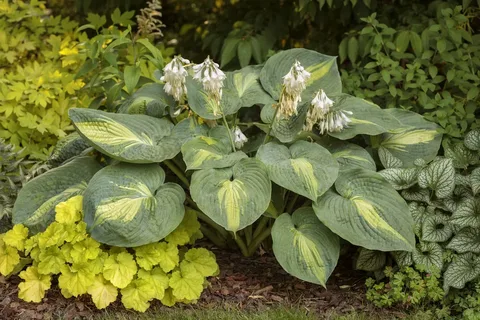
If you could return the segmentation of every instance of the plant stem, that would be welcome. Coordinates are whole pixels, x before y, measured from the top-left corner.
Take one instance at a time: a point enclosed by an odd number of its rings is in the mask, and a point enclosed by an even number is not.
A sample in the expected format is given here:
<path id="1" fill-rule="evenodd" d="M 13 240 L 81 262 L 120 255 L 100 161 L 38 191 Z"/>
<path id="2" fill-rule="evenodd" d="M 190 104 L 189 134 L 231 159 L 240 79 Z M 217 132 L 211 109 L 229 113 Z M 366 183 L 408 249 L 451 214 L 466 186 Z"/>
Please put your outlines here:
<path id="1" fill-rule="evenodd" d="M 263 145 L 268 142 L 268 141 L 270 138 L 270 134 L 274 124 L 277 117 L 278 112 L 280 108 L 280 106 L 277 106 L 275 111 L 274 114 L 272 122 L 269 127 L 263 142 L 262 145 Z"/>
<path id="2" fill-rule="evenodd" d="M 253 240 L 251 244 L 248 249 L 248 256 L 249 256 L 253 255 L 258 248 L 266 238 L 268 238 L 271 234 L 271 227 L 269 227 L 266 229 L 256 237 Z"/>
<path id="3" fill-rule="evenodd" d="M 249 252 L 245 243 L 242 238 L 238 235 L 237 235 L 232 232 L 231 233 L 231 234 L 241 251 L 244 256 L 247 257 L 249 256 Z"/>
<path id="4" fill-rule="evenodd" d="M 269 220 L 269 218 L 265 216 L 262 216 L 259 223 L 256 228 L 253 234 L 253 237 L 254 239 L 258 237 L 258 236 L 265 228 Z"/>
<path id="5" fill-rule="evenodd" d="M 206 223 L 212 228 L 219 234 L 224 238 L 227 239 L 229 235 L 228 232 L 219 225 L 215 223 L 212 219 L 207 216 L 202 212 L 201 211 L 193 210 L 196 211 L 197 217 L 201 220 Z"/>
<path id="6" fill-rule="evenodd" d="M 188 180 L 182 171 L 177 167 L 175 165 L 171 160 L 165 160 L 164 162 L 171 171 L 189 188 L 190 186 L 190 184 Z"/>
<path id="7" fill-rule="evenodd" d="M 252 236 L 252 225 L 248 225 L 250 226 L 247 226 L 244 230 L 246 242 L 247 247 L 251 242 L 253 237 Z"/>
<path id="8" fill-rule="evenodd" d="M 233 152 L 236 152 L 235 144 L 233 138 L 232 133 L 229 126 L 224 113 L 222 113 L 223 122 L 225 126 L 227 129 L 229 137 L 232 147 Z"/>
<path id="9" fill-rule="evenodd" d="M 226 246 L 226 240 L 224 239 L 220 239 L 215 232 L 211 231 L 208 227 L 202 225 L 200 228 L 201 232 L 210 240 L 217 246 L 221 248 L 225 248 Z"/>
<path id="10" fill-rule="evenodd" d="M 292 213 L 293 208 L 299 196 L 299 195 L 295 193 L 290 201 L 287 206 L 286 212 L 291 213 Z"/>

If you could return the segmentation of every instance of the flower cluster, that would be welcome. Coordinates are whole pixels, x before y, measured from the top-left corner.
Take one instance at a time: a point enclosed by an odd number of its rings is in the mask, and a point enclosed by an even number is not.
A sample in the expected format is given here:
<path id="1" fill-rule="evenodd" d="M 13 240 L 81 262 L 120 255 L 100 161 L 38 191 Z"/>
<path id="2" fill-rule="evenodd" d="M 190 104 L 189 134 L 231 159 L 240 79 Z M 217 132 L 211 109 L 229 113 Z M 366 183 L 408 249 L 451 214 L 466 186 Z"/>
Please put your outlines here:
<path id="1" fill-rule="evenodd" d="M 304 131 L 311 131 L 314 125 L 324 118 L 330 112 L 330 108 L 333 106 L 334 102 L 328 98 L 325 92 L 321 88 L 316 94 L 314 98 L 311 102 L 311 105 L 307 115 L 306 123 L 304 127 Z"/>
<path id="2" fill-rule="evenodd" d="M 175 56 L 171 62 L 167 64 L 164 68 L 164 76 L 162 76 L 161 81 L 164 81 L 165 83 L 164 89 L 166 93 L 174 97 L 175 101 L 181 101 L 186 93 L 187 89 L 185 85 L 186 77 L 188 74 L 184 66 L 184 64 L 190 63 L 190 61 L 179 56 Z"/>
<path id="3" fill-rule="evenodd" d="M 147 3 L 147 7 L 140 10 L 140 15 L 136 15 L 139 33 L 146 36 L 162 37 L 163 34 L 160 28 L 165 27 L 165 26 L 160 19 L 162 16 L 161 11 L 162 7 L 159 0 L 152 0 Z"/>
<path id="4" fill-rule="evenodd" d="M 320 120 L 319 125 L 319 129 L 321 134 L 328 132 L 338 132 L 343 130 L 351 121 L 346 114 L 350 115 L 354 114 L 350 111 L 342 110 L 334 111 L 327 114 L 324 118 Z"/>
<path id="5" fill-rule="evenodd" d="M 294 65 L 292 67 L 288 73 L 284 76 L 284 80 L 283 84 L 284 88 L 280 97 L 279 106 L 280 108 L 277 114 L 278 117 L 283 118 L 288 118 L 297 113 L 297 107 L 299 102 L 301 102 L 301 94 L 303 90 L 305 90 L 307 81 L 310 77 L 310 73 L 306 71 L 299 61 L 295 61 Z"/>
<path id="6" fill-rule="evenodd" d="M 204 62 L 193 67 L 194 75 L 193 79 L 200 81 L 203 85 L 204 90 L 213 98 L 217 105 L 219 104 L 222 96 L 222 92 L 223 82 L 226 78 L 225 73 L 219 69 L 219 65 L 212 60 L 208 56 L 204 61 Z"/>

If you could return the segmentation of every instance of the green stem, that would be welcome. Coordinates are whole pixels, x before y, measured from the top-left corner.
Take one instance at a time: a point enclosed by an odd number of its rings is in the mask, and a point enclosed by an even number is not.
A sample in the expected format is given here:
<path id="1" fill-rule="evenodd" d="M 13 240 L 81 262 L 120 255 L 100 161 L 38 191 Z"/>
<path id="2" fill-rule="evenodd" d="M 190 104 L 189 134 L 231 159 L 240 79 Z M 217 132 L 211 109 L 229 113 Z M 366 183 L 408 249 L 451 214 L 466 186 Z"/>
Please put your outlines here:
<path id="1" fill-rule="evenodd" d="M 246 242 L 247 247 L 251 242 L 253 237 L 252 236 L 252 225 L 250 225 L 248 226 L 244 229 L 245 236 Z"/>
<path id="2" fill-rule="evenodd" d="M 287 206 L 286 212 L 291 213 L 292 213 L 293 208 L 299 196 L 299 195 L 295 193 L 291 200 L 290 201 Z"/>
<path id="3" fill-rule="evenodd" d="M 261 234 L 263 230 L 264 230 L 268 223 L 269 219 L 268 217 L 264 216 L 262 216 L 259 223 L 256 228 L 253 234 L 253 239 L 257 238 L 259 234 Z"/>
<path id="4" fill-rule="evenodd" d="M 190 184 L 188 180 L 182 171 L 177 167 L 175 165 L 171 160 L 165 160 L 164 162 L 171 171 L 189 188 L 190 186 Z"/>
<path id="5" fill-rule="evenodd" d="M 219 237 L 218 237 L 216 233 L 212 231 L 208 228 L 207 227 L 202 225 L 200 228 L 201 232 L 210 240 L 217 246 L 221 248 L 226 248 L 226 240 Z"/>
<path id="6" fill-rule="evenodd" d="M 253 255 L 258 248 L 266 238 L 268 238 L 271 234 L 271 227 L 270 227 L 266 229 L 256 237 L 253 240 L 251 244 L 248 249 L 248 256 L 249 256 Z"/>
<path id="7" fill-rule="evenodd" d="M 225 126 L 227 129 L 229 137 L 232 147 L 233 152 L 236 152 L 235 144 L 233 138 L 232 133 L 229 126 L 224 113 L 222 113 L 223 122 Z"/>
<path id="8" fill-rule="evenodd" d="M 201 220 L 206 223 L 212 228 L 220 235 L 224 238 L 227 239 L 229 235 L 228 232 L 219 225 L 215 223 L 212 219 L 207 216 L 202 212 L 201 211 L 193 210 L 196 211 L 197 217 Z"/>
<path id="9" fill-rule="evenodd" d="M 277 106 L 275 111 L 274 114 L 272 122 L 269 127 L 263 142 L 262 145 L 266 144 L 270 138 L 270 134 L 277 117 L 278 112 L 280 108 L 280 106 Z"/>
<path id="10" fill-rule="evenodd" d="M 245 243 L 242 238 L 238 235 L 236 235 L 232 232 L 231 234 L 241 251 L 244 256 L 247 257 L 249 256 L 249 252 Z"/>
<path id="11" fill-rule="evenodd" d="M 193 207 L 194 210 L 195 208 L 195 211 L 199 210 L 198 206 L 197 205 L 189 195 L 187 193 L 186 197 L 186 201 L 190 204 L 189 205 Z"/>

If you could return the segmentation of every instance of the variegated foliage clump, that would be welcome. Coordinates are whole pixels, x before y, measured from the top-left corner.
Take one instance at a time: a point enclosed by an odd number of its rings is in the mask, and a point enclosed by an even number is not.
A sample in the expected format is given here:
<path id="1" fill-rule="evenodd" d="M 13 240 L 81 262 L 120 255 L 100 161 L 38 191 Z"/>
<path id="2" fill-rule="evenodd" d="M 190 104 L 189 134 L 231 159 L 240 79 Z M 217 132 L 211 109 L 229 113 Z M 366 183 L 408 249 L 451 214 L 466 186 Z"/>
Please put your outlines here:
<path id="1" fill-rule="evenodd" d="M 74 195 L 83 194 L 84 220 L 93 239 L 112 246 L 135 247 L 157 242 L 177 228 L 187 211 L 194 210 L 203 221 L 202 232 L 221 247 L 234 241 L 245 255 L 251 255 L 271 236 L 275 256 L 285 270 L 300 279 L 325 286 L 339 259 L 341 239 L 370 250 L 412 252 L 415 246 L 414 223 L 406 201 L 377 170 L 376 158 L 388 153 L 409 167 L 420 157 L 426 164 L 435 158 L 442 140 L 436 125 L 409 111 L 391 109 L 385 110 L 367 101 L 342 93 L 342 85 L 335 58 L 305 49 L 292 49 L 275 54 L 263 65 L 251 66 L 225 73 L 208 57 L 203 63 L 194 65 L 184 58 L 176 57 L 157 76 L 158 82 L 143 80 L 144 85 L 120 103 L 115 113 L 92 109 L 71 109 L 69 114 L 77 132 L 57 148 L 54 157 L 66 160 L 64 164 L 32 181 L 22 190 L 14 207 L 13 221 L 36 231 L 44 231 L 54 219 L 53 211 L 56 204 Z M 73 156 L 88 147 L 94 148 L 93 156 Z"/>

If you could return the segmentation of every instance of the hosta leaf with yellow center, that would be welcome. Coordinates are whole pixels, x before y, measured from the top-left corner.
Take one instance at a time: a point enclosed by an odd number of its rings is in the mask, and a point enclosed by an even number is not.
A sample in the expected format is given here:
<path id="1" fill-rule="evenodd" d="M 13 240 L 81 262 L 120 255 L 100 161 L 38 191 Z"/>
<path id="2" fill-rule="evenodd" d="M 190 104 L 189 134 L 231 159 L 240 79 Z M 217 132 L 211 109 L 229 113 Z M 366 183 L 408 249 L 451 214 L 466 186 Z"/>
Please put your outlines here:
<path id="1" fill-rule="evenodd" d="M 93 283 L 88 287 L 87 291 L 90 295 L 97 309 L 104 309 L 116 300 L 118 293 L 118 289 L 114 286 L 101 275 L 97 275 L 95 278 Z"/>
<path id="2" fill-rule="evenodd" d="M 24 280 L 24 281 L 19 284 L 19 288 L 18 297 L 23 300 L 27 302 L 34 302 L 38 303 L 42 300 L 45 295 L 46 290 L 50 289 L 51 283 L 51 276 L 39 274 L 37 268 L 32 266 L 23 271 L 19 275 L 19 277 Z"/>
<path id="3" fill-rule="evenodd" d="M 242 107 L 250 107 L 254 105 L 271 105 L 275 103 L 275 101 L 261 86 L 259 78 L 262 67 L 260 66 L 247 66 L 238 71 L 234 71 L 231 76 L 227 76 L 227 87 L 231 86 L 235 88 L 239 97 L 240 97 Z M 233 81 L 233 85 L 228 82 Z"/>
<path id="4" fill-rule="evenodd" d="M 146 270 L 151 270 L 154 266 L 159 265 L 165 272 L 169 272 L 177 266 L 179 261 L 179 254 L 178 249 L 175 244 L 169 243 L 161 242 L 159 243 L 154 243 L 135 248 L 136 258 L 138 265 Z"/>
<path id="5" fill-rule="evenodd" d="M 16 248 L 6 245 L 6 243 L 1 239 L 4 237 L 0 238 L 0 274 L 6 276 L 10 274 L 18 264 L 20 261 L 20 256 Z"/>
<path id="6" fill-rule="evenodd" d="M 55 220 L 60 223 L 71 224 L 78 222 L 82 219 L 82 209 L 83 197 L 79 195 L 80 196 L 75 196 L 64 202 L 58 204 L 55 208 L 56 213 Z"/>
<path id="7" fill-rule="evenodd" d="M 109 280 L 112 284 L 118 288 L 124 288 L 132 281 L 134 276 L 137 272 L 137 266 L 134 260 L 132 255 L 128 253 L 120 253 L 116 255 L 110 255 L 105 261 L 103 269 L 103 274 L 105 279 Z"/>
<path id="8" fill-rule="evenodd" d="M 87 293 L 88 288 L 91 286 L 95 279 L 95 274 L 92 272 L 91 267 L 88 263 L 80 263 L 78 264 L 74 264 L 71 266 L 67 265 L 63 265 L 60 276 L 58 278 L 58 284 L 60 289 L 65 289 L 68 293 L 76 297 L 83 294 Z"/>
<path id="9" fill-rule="evenodd" d="M 379 148 L 385 148 L 391 153 L 393 157 L 397 158 L 402 162 L 404 167 L 413 167 L 415 159 L 424 159 L 427 163 L 434 159 L 438 152 L 442 139 L 442 135 L 438 130 L 438 126 L 434 123 L 427 121 L 420 115 L 406 110 L 398 109 L 387 109 L 384 111 L 395 117 L 402 125 L 405 129 L 396 133 L 386 133 L 382 135 L 379 144 Z M 381 162 L 387 167 L 385 163 Z"/>
<path id="10" fill-rule="evenodd" d="M 56 205 L 74 196 L 81 194 L 85 189 L 89 180 L 101 167 L 92 157 L 79 157 L 60 167 L 51 170 L 29 181 L 20 191 L 13 210 L 12 219 L 15 224 L 23 224 L 30 229 L 34 233 L 45 230 L 55 219 L 55 209 Z"/>
<path id="11" fill-rule="evenodd" d="M 143 278 L 140 278 L 133 281 L 125 288 L 121 290 L 122 298 L 122 302 L 124 306 L 128 309 L 132 309 L 140 312 L 144 312 L 148 309 L 150 305 L 149 301 L 154 298 L 155 294 L 154 284 Z"/>
<path id="12" fill-rule="evenodd" d="M 216 274 L 219 268 L 217 264 L 215 259 L 215 255 L 206 249 L 202 248 L 192 248 L 186 252 L 182 264 L 186 263 L 192 265 L 203 277 L 207 277 L 212 276 Z"/>
<path id="13" fill-rule="evenodd" d="M 187 264 L 182 264 L 180 270 L 173 272 L 168 285 L 172 288 L 172 292 L 175 298 L 180 300 L 184 299 L 191 300 L 197 300 L 200 296 L 203 289 L 204 278 L 196 269 L 193 265 Z"/>
<path id="14" fill-rule="evenodd" d="M 318 218 L 332 231 L 351 243 L 371 250 L 388 251 L 412 251 L 415 241 L 413 229 L 414 223 L 407 204 L 403 199 L 383 177 L 377 173 L 364 169 L 351 169 L 349 170 L 341 171 L 335 185 L 335 191 L 329 190 L 315 202 L 313 208 Z"/>
<path id="15" fill-rule="evenodd" d="M 193 199 L 197 204 L 201 210 L 217 223 L 229 230 L 235 232 L 251 224 L 259 218 L 267 208 L 269 204 L 271 195 L 271 183 L 264 164 L 260 161 L 256 159 L 242 159 L 231 168 L 217 169 L 203 169 L 195 172 L 192 177 L 191 188 L 191 194 Z"/>
<path id="16" fill-rule="evenodd" d="M 6 232 L 3 238 L 3 242 L 4 241 L 6 245 L 13 247 L 20 251 L 24 251 L 24 243 L 28 236 L 28 229 L 24 226 L 20 224 L 19 224 L 12 226 L 14 227 L 7 232 Z"/>
<path id="17" fill-rule="evenodd" d="M 156 164 L 146 165 L 138 165 L 122 163 L 117 165 L 112 165 L 104 168 L 95 175 L 84 194 L 84 217 L 92 237 L 99 242 L 115 246 L 134 247 L 159 241 L 172 232 L 182 221 L 185 209 L 183 203 L 185 199 L 185 193 L 179 185 L 172 183 L 164 183 L 165 174 L 162 168 Z"/>
<path id="18" fill-rule="evenodd" d="M 156 267 L 149 271 L 140 269 L 138 273 L 138 278 L 143 279 L 152 284 L 155 291 L 153 298 L 160 300 L 163 299 L 165 291 L 169 285 L 169 278 L 165 272 L 159 267 Z"/>
<path id="19" fill-rule="evenodd" d="M 338 163 L 326 149 L 315 143 L 311 143 L 304 141 L 298 141 L 289 147 L 273 142 L 261 146 L 257 153 L 257 157 L 266 165 L 270 179 L 277 184 L 287 189 L 304 196 L 314 201 L 327 190 L 334 182 L 338 173 Z"/>
<path id="20" fill-rule="evenodd" d="M 287 272 L 300 279 L 325 286 L 328 278 L 331 274 L 336 266 L 340 251 L 339 238 L 320 222 L 313 211 L 311 207 L 304 207 L 295 211 L 292 216 L 286 213 L 277 218 L 272 229 L 273 248 L 275 256 L 280 264 Z"/>

